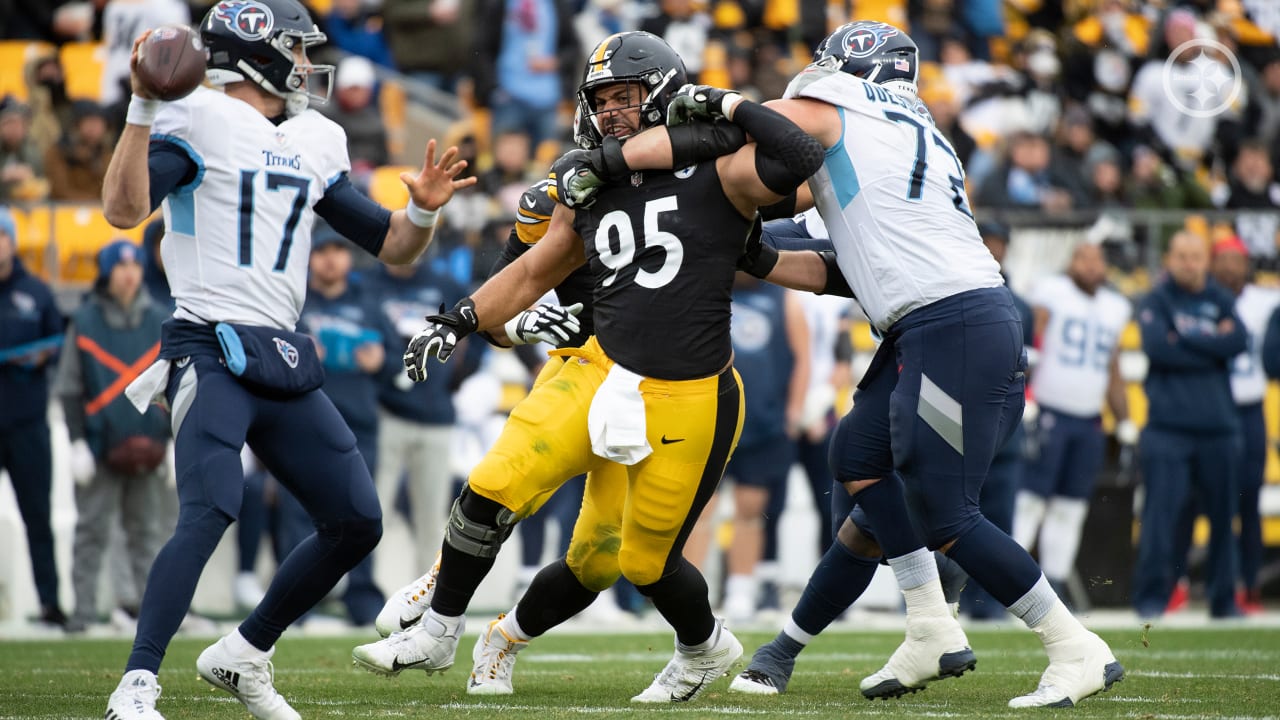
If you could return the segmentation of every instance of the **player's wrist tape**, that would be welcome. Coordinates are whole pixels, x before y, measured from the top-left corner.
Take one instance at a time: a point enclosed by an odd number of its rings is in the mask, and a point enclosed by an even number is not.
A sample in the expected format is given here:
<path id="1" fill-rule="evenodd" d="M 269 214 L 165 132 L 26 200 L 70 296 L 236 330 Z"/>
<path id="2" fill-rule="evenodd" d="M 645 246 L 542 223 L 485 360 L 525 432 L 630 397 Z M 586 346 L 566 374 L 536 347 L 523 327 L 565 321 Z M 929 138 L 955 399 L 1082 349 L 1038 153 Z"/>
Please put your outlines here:
<path id="1" fill-rule="evenodd" d="M 146 126 L 151 126 L 161 105 L 161 100 L 144 98 L 135 94 L 131 98 L 127 111 L 126 120 L 127 124 Z"/>
<path id="2" fill-rule="evenodd" d="M 735 110 L 745 98 L 741 94 L 734 92 L 730 92 L 725 95 L 720 103 L 721 114 L 728 120 L 733 121 Z"/>
<path id="3" fill-rule="evenodd" d="M 439 210 L 426 210 L 419 207 L 410 199 L 405 209 L 408 220 L 417 227 L 424 229 L 433 227 L 436 223 Z"/>

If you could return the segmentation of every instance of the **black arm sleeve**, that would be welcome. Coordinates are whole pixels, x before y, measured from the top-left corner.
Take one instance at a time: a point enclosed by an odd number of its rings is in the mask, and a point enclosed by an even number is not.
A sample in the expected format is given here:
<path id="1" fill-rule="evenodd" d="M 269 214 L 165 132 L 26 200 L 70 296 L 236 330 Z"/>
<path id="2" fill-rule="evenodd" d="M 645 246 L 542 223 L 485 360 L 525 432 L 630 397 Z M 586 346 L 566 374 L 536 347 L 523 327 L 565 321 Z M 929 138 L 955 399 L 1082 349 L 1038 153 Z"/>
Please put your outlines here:
<path id="1" fill-rule="evenodd" d="M 325 194 L 314 206 L 314 211 L 339 233 L 364 249 L 374 257 L 378 256 L 390 227 L 391 211 L 370 199 L 354 187 L 345 172 L 325 190 Z"/>
<path id="2" fill-rule="evenodd" d="M 154 140 L 149 144 L 148 155 L 148 164 L 150 195 L 150 208 L 153 212 L 169 194 L 191 184 L 197 179 L 200 169 L 195 160 L 183 149 L 175 143 L 163 140 Z"/>
<path id="3" fill-rule="evenodd" d="M 734 122 L 749 134 L 757 142 L 756 168 L 762 182 L 770 190 L 778 195 L 787 196 L 821 167 L 825 153 L 820 143 L 806 133 L 794 123 L 772 109 L 750 101 L 741 101 L 734 111 Z"/>
<path id="4" fill-rule="evenodd" d="M 820 250 L 816 251 L 823 260 L 826 266 L 826 284 L 820 294 L 851 298 L 856 297 L 837 263 L 835 251 Z"/>
<path id="5" fill-rule="evenodd" d="M 758 211 L 762 218 L 767 221 L 772 220 L 789 219 L 794 217 L 797 201 L 797 195 L 794 190 L 780 201 L 771 205 L 759 207 Z"/>
<path id="6" fill-rule="evenodd" d="M 679 169 L 716 158 L 736 151 L 746 144 L 746 135 L 742 128 L 727 121 L 710 122 L 692 122 L 667 127 L 673 160 L 673 168 Z"/>

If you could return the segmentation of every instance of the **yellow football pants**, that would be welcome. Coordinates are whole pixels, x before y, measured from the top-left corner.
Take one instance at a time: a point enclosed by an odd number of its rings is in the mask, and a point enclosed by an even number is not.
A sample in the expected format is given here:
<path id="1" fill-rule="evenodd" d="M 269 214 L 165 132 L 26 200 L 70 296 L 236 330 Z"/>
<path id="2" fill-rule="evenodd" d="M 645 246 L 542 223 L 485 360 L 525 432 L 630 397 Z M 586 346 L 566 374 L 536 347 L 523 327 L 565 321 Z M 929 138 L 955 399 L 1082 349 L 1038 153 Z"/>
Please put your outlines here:
<path id="1" fill-rule="evenodd" d="M 502 505 L 523 518 L 533 514 L 567 479 L 588 471 L 584 500 L 568 551 L 568 565 L 585 587 L 598 591 L 611 586 L 620 574 L 638 586 L 653 584 L 680 555 L 689 532 L 717 485 L 740 434 L 743 414 L 742 382 L 732 367 L 713 377 L 682 381 L 644 379 L 639 387 L 645 406 L 647 439 L 654 452 L 637 464 L 624 467 L 593 454 L 586 422 L 592 398 L 613 364 L 593 337 L 582 348 L 555 351 L 568 358 L 557 369 L 552 361 L 549 379 L 541 376 L 528 396 L 515 407 L 499 438 L 468 479 L 471 490 Z"/>

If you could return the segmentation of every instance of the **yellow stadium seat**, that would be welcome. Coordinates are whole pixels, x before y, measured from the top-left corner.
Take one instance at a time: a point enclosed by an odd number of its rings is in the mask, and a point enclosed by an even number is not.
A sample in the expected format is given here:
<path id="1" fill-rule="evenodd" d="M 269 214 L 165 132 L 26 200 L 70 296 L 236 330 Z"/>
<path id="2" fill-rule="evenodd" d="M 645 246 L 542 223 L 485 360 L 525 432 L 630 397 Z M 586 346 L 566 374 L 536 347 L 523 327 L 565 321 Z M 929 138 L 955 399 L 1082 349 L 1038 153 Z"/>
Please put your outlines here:
<path id="1" fill-rule="evenodd" d="M 25 64 L 51 46 L 45 43 L 34 42 L 23 40 L 13 40 L 11 41 L 0 41 L 0 98 L 10 94 L 22 102 L 28 101 L 28 90 L 24 75 Z"/>
<path id="2" fill-rule="evenodd" d="M 851 331 L 851 339 L 855 352 L 866 353 L 873 353 L 876 348 L 875 342 L 871 335 L 869 322 L 863 321 L 857 321 L 852 324 Z"/>
<path id="3" fill-rule="evenodd" d="M 57 249 L 60 281 L 76 283 L 91 283 L 97 276 L 97 252 L 114 239 L 124 237 L 140 245 L 146 222 L 131 230 L 120 230 L 113 227 L 106 221 L 99 206 L 91 205 L 61 205 L 55 207 L 53 214 L 53 236 Z"/>
<path id="4" fill-rule="evenodd" d="M 87 42 L 64 44 L 59 52 L 66 78 L 66 89 L 69 97 L 96 100 L 101 100 L 101 90 L 106 51 L 103 43 Z"/>
<path id="5" fill-rule="evenodd" d="M 370 180 L 369 193 L 371 199 L 391 209 L 405 208 L 409 198 L 407 189 L 399 178 L 401 172 L 416 172 L 417 168 L 406 166 L 384 166 L 378 168 L 374 171 Z"/>
<path id="6" fill-rule="evenodd" d="M 27 270 L 45 280 L 50 280 L 54 264 L 49 256 L 51 245 L 51 220 L 49 207 L 45 205 L 38 205 L 26 210 L 18 208 L 11 208 L 16 227 L 17 252 Z"/>

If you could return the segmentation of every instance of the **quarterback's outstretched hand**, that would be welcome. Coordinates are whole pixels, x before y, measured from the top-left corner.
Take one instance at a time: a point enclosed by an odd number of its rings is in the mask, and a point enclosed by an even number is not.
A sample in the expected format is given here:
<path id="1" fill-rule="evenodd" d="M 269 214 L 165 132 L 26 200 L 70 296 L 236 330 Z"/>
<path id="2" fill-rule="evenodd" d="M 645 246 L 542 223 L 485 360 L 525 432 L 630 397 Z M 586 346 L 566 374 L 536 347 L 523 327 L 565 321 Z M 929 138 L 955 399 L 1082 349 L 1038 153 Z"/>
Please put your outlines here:
<path id="1" fill-rule="evenodd" d="M 672 126 L 682 124 L 692 119 L 703 120 L 732 120 L 732 109 L 743 100 L 743 96 L 737 92 L 706 85 L 698 85 L 686 84 L 679 89 L 667 107 L 667 125 Z"/>
<path id="2" fill-rule="evenodd" d="M 442 304 L 440 313 L 425 317 L 428 324 L 411 339 L 403 357 L 408 377 L 415 382 L 423 382 L 427 376 L 427 360 L 431 357 L 442 363 L 450 357 L 459 342 L 477 329 L 478 325 L 474 302 L 469 298 L 463 298 L 452 310 L 445 312 Z"/>
<path id="3" fill-rule="evenodd" d="M 401 173 L 400 180 L 407 186 L 412 202 L 419 208 L 429 211 L 437 210 L 448 202 L 455 191 L 473 185 L 478 181 L 475 176 L 458 180 L 457 177 L 468 164 L 467 160 L 458 160 L 458 149 L 452 146 L 446 150 L 436 163 L 435 158 L 436 140 L 430 139 L 426 147 L 424 167 L 416 176 L 408 172 Z"/>
<path id="4" fill-rule="evenodd" d="M 545 303 L 522 312 L 507 322 L 504 328 L 509 340 L 514 344 L 529 344 L 540 341 L 557 346 L 579 333 L 581 328 L 578 316 L 583 309 L 583 303 L 577 303 L 568 307 Z"/>

